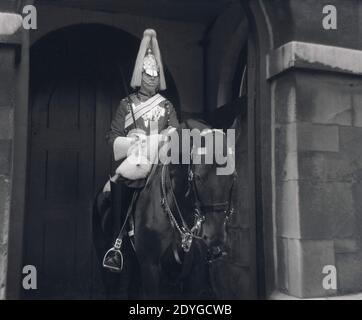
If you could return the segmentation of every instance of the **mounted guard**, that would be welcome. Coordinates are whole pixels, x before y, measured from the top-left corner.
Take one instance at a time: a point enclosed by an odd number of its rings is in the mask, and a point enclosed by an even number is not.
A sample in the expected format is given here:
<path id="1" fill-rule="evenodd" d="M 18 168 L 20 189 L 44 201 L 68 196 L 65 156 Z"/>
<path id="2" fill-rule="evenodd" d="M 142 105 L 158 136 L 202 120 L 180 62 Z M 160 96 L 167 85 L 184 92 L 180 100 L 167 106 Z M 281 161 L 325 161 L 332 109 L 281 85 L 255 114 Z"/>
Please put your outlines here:
<path id="1" fill-rule="evenodd" d="M 179 122 L 173 104 L 158 92 L 166 90 L 166 85 L 163 66 L 156 33 L 153 29 L 148 29 L 144 32 L 136 60 L 130 87 L 136 90 L 121 101 L 111 124 L 111 128 L 107 136 L 107 140 L 112 149 L 115 161 L 121 161 L 116 173 L 104 187 L 103 193 L 111 192 L 112 214 L 115 220 L 114 226 L 118 226 L 119 233 L 113 235 L 115 240 L 112 248 L 108 250 L 103 259 L 103 267 L 114 272 L 122 272 L 123 266 L 122 242 L 125 236 L 133 237 L 133 222 L 130 218 L 133 205 L 137 200 L 138 190 L 143 187 L 150 176 L 154 154 L 158 149 L 160 142 L 164 141 L 170 132 L 179 126 Z"/>

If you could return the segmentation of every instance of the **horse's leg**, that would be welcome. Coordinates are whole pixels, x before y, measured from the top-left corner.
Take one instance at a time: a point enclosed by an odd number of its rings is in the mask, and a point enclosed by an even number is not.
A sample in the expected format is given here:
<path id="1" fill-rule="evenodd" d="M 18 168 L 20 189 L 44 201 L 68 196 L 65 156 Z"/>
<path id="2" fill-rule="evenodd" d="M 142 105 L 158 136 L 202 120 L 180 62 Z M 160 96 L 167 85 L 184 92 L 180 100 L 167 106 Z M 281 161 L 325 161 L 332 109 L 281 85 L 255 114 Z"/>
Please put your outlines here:
<path id="1" fill-rule="evenodd" d="M 159 258 L 160 254 L 159 252 L 160 248 L 158 239 L 155 237 L 154 232 L 146 229 L 148 228 L 144 228 L 139 230 L 143 236 L 139 238 L 136 246 L 136 250 L 139 262 L 142 280 L 142 284 L 144 296 L 145 299 L 155 299 L 160 298 L 160 273 Z"/>
<path id="2" fill-rule="evenodd" d="M 215 299 L 216 297 L 213 291 L 211 283 L 210 273 L 209 266 L 206 261 L 206 248 L 202 246 L 196 246 L 194 254 L 194 258 L 192 264 L 189 274 L 184 280 L 183 291 L 184 298 L 191 299 Z"/>
<path id="3" fill-rule="evenodd" d="M 209 271 L 207 265 L 194 265 L 188 278 L 184 280 L 183 291 L 183 298 L 188 299 L 200 299 L 207 300 L 216 298 L 212 288 L 209 276 Z"/>
<path id="4" fill-rule="evenodd" d="M 160 248 L 159 240 L 155 232 L 148 229 L 147 227 L 139 225 L 136 234 L 136 252 L 139 263 L 141 273 L 143 293 L 145 299 L 155 299 L 159 298 L 160 290 L 160 268 L 159 264 Z"/>
<path id="5" fill-rule="evenodd" d="M 136 246 L 136 250 L 141 272 L 144 293 L 146 298 L 152 299 L 159 298 L 167 298 L 167 295 L 164 289 L 165 280 L 163 277 L 161 260 L 166 250 L 171 244 L 171 237 L 168 233 L 160 239 L 159 232 L 154 230 L 150 230 L 146 228 L 137 231 L 143 236 L 139 237 Z"/>
<path id="6" fill-rule="evenodd" d="M 142 285 L 143 291 L 143 298 L 146 299 L 160 299 L 160 270 L 159 266 L 154 264 L 154 263 L 147 261 L 143 261 L 145 262 L 141 264 L 141 268 L 143 287 Z"/>
<path id="7" fill-rule="evenodd" d="M 134 214 L 135 220 L 135 240 L 136 252 L 140 267 L 145 298 L 160 298 L 161 288 L 161 270 L 160 261 L 163 254 L 172 241 L 173 231 L 168 217 L 161 206 L 160 178 L 154 176 L 151 186 L 144 189 L 140 192 Z"/>

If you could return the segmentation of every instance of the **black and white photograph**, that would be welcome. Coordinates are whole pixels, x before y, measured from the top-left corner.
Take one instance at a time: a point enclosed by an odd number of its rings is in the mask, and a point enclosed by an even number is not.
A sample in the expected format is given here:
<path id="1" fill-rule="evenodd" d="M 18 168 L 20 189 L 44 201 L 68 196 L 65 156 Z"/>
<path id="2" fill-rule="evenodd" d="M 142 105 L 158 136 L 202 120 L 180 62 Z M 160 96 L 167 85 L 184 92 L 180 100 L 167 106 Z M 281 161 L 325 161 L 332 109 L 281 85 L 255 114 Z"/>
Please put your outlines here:
<path id="1" fill-rule="evenodd" d="M 362 0 L 0 0 L 0 300 L 119 300 L 133 301 L 123 314 L 170 318 L 174 315 L 234 315 L 234 300 L 362 300 Z M 175 301 L 172 308 L 152 306 L 152 301 Z"/>

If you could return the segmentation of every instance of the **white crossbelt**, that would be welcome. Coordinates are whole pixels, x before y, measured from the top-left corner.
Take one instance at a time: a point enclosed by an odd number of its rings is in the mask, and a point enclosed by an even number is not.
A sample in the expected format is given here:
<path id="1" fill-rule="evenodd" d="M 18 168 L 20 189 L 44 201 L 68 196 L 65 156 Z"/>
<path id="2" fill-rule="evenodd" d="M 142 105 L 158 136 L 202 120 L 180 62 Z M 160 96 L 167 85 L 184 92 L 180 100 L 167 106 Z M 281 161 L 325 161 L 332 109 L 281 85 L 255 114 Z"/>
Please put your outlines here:
<path id="1" fill-rule="evenodd" d="M 152 110 L 155 107 L 165 100 L 166 100 L 164 97 L 159 94 L 156 94 L 156 95 L 146 101 L 141 103 L 134 108 L 134 112 L 135 120 L 139 119 L 141 117 L 145 114 Z M 130 113 L 129 111 L 125 118 L 125 128 L 127 128 L 133 123 L 133 119 L 131 111 Z"/>

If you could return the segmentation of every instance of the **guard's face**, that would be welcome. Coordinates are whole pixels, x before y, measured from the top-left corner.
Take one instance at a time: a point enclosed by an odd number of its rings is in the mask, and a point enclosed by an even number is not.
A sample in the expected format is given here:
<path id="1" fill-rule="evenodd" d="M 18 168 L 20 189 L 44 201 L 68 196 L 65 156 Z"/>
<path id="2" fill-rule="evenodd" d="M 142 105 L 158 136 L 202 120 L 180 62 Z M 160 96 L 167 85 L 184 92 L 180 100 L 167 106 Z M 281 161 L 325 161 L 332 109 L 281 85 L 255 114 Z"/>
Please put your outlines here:
<path id="1" fill-rule="evenodd" d="M 148 92 L 156 92 L 158 89 L 160 80 L 158 75 L 156 76 L 152 76 L 148 74 L 145 72 L 142 73 L 142 77 L 141 88 L 142 88 Z"/>

